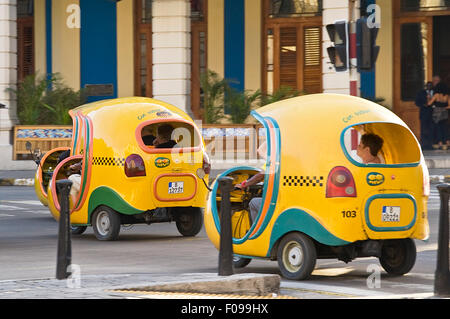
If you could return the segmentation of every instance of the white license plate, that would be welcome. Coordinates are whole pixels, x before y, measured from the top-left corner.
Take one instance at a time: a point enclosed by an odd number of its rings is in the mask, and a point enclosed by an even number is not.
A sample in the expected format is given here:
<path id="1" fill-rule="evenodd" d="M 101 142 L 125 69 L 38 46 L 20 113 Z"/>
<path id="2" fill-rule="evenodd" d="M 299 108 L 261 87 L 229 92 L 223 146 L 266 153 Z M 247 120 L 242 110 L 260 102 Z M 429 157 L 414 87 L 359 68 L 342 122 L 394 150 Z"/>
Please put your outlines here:
<path id="1" fill-rule="evenodd" d="M 396 206 L 383 206 L 382 215 L 382 222 L 399 222 L 400 220 L 400 207 Z"/>
<path id="2" fill-rule="evenodd" d="M 179 194 L 184 192 L 184 182 L 169 182 L 168 193 L 169 194 Z"/>

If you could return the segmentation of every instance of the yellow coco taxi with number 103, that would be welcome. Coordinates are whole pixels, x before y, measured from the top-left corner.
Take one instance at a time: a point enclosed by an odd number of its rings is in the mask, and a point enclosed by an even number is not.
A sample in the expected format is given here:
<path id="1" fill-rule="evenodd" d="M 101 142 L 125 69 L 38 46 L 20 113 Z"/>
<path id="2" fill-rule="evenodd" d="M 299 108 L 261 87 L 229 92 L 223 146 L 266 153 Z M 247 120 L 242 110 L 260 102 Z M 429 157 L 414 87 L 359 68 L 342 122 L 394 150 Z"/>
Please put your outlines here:
<path id="1" fill-rule="evenodd" d="M 114 240 L 118 238 L 121 224 L 154 223 L 175 221 L 179 232 L 185 236 L 194 236 L 200 231 L 203 224 L 203 209 L 206 204 L 207 193 L 206 182 L 210 168 L 209 160 L 206 154 L 203 140 L 199 129 L 188 115 L 174 106 L 154 99 L 136 97 L 105 100 L 84 105 L 69 111 L 73 121 L 72 145 L 68 156 L 58 163 L 58 159 L 67 148 L 58 148 L 47 153 L 42 159 L 36 174 L 36 193 L 43 203 L 47 204 L 54 217 L 58 220 L 60 207 L 55 183 L 59 179 L 67 179 L 70 174 L 70 166 L 81 161 L 82 165 L 78 180 L 80 190 L 76 193 L 71 191 L 70 208 L 72 232 L 78 234 L 83 233 L 87 226 L 93 226 L 96 237 L 100 240 Z M 160 144 L 155 147 L 152 142 L 159 138 Z"/>
<path id="2" fill-rule="evenodd" d="M 255 110 L 251 113 L 265 128 L 267 154 L 263 182 L 241 189 L 235 188 L 231 193 L 232 223 L 234 262 L 235 267 L 244 267 L 254 258 L 277 260 L 282 275 L 287 278 L 300 280 L 308 277 L 314 269 L 317 258 L 335 258 L 347 262 L 359 257 L 376 256 L 387 273 L 399 275 L 409 272 L 415 263 L 416 253 L 414 239 L 424 240 L 428 238 L 427 202 L 429 194 L 428 172 L 418 141 L 404 122 L 389 110 L 377 104 L 360 98 L 335 94 L 315 94 L 284 100 Z M 205 227 L 210 240 L 218 249 L 220 240 L 219 215 L 221 196 L 216 178 L 205 212 Z M 364 163 L 358 155 L 361 137 L 367 133 L 375 134 L 384 141 L 375 163 Z M 237 185 L 257 174 L 262 168 L 246 167 L 235 167 L 224 172 L 221 176 L 231 176 Z M 252 198 L 260 197 L 260 206 L 253 221 L 249 214 Z"/>

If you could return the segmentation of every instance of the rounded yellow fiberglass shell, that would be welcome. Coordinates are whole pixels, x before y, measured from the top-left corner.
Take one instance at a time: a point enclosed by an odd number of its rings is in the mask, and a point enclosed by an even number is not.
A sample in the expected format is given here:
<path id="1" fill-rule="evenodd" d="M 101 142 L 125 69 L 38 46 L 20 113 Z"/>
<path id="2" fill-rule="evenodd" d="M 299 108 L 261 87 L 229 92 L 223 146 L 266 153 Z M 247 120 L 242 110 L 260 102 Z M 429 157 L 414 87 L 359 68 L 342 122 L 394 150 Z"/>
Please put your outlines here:
<path id="1" fill-rule="evenodd" d="M 404 122 L 389 110 L 375 103 L 360 98 L 337 94 L 313 94 L 280 101 L 255 110 L 251 113 L 265 126 L 268 139 L 268 152 L 263 202 L 257 226 L 249 231 L 250 235 L 238 240 L 234 239 L 234 253 L 243 255 L 267 257 L 276 241 L 290 231 L 302 231 L 323 244 L 333 246 L 345 245 L 359 240 L 374 239 L 412 238 L 425 239 L 429 234 L 426 207 L 427 197 L 423 195 L 423 179 L 426 168 L 418 142 Z M 375 165 L 358 163 L 352 159 L 345 148 L 344 142 L 345 132 L 350 128 L 382 135 L 384 139 L 383 153 L 386 159 L 386 165 Z M 355 197 L 327 197 L 327 180 L 332 169 L 339 166 L 344 167 L 353 175 L 356 191 Z M 397 205 L 402 207 L 404 217 L 395 225 L 378 221 L 382 205 Z M 205 226 L 210 239 L 217 247 L 219 238 L 217 231 L 217 220 L 214 216 L 214 203 L 212 198 L 208 203 Z M 395 148 L 399 146 L 398 138 L 408 139 L 410 145 L 402 145 L 404 157 L 411 162 L 396 164 Z M 384 177 L 384 183 L 377 186 L 369 185 L 367 180 L 375 173 Z"/>
<path id="2" fill-rule="evenodd" d="M 149 98 L 137 97 L 129 97 L 95 102 L 81 106 L 70 111 L 74 124 L 72 146 L 72 156 L 78 156 L 83 159 L 82 180 L 80 191 L 80 197 L 74 203 L 74 207 L 71 217 L 71 223 L 80 225 L 89 224 L 91 215 L 94 209 L 100 205 L 106 205 L 124 214 L 136 214 L 159 207 L 169 207 L 184 206 L 205 207 L 207 191 L 202 182 L 195 175 L 196 170 L 202 167 L 204 145 L 200 133 L 191 118 L 183 111 L 170 104 Z M 176 153 L 166 152 L 162 155 L 144 146 L 140 133 L 144 125 L 165 122 L 190 124 L 196 130 L 200 137 L 200 141 L 198 145 L 182 152 Z M 159 187 L 158 180 L 164 181 L 167 176 L 176 176 L 181 180 L 185 181 L 187 197 L 177 196 L 164 198 L 154 189 Z M 126 177 L 124 170 L 125 159 L 132 154 L 140 155 L 145 164 L 146 176 Z M 171 164 L 164 167 L 157 167 L 157 160 L 162 157 Z"/>

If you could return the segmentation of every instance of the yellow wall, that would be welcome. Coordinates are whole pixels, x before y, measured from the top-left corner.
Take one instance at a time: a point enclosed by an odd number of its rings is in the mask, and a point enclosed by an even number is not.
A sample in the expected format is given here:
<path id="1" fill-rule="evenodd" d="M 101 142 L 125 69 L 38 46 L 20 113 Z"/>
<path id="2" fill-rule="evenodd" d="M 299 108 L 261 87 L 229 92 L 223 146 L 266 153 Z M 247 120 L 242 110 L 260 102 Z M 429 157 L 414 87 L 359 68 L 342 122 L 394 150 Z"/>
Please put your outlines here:
<path id="1" fill-rule="evenodd" d="M 52 1 L 52 73 L 60 73 L 65 84 L 76 90 L 80 89 L 80 28 L 68 28 L 67 21 L 72 12 L 66 12 L 68 6 L 72 4 L 80 5 L 78 0 L 60 0 L 56 1 Z"/>
<path id="2" fill-rule="evenodd" d="M 35 72 L 43 76 L 46 72 L 46 25 L 45 20 L 46 16 L 45 11 L 45 0 L 34 0 L 34 46 Z"/>
<path id="3" fill-rule="evenodd" d="M 117 51 L 117 73 L 118 97 L 134 96 L 134 32 L 133 27 L 134 23 L 133 18 L 133 0 L 123 0 L 117 3 L 117 44 L 118 42 Z"/>
<path id="4" fill-rule="evenodd" d="M 383 103 L 392 108 L 393 106 L 393 85 L 394 87 L 393 78 L 393 46 L 394 48 L 393 39 L 393 13 L 392 0 L 376 0 L 381 9 L 381 25 L 377 39 L 377 43 L 380 47 L 380 51 L 376 65 L 376 97 L 381 97 L 385 99 Z"/>
<path id="5" fill-rule="evenodd" d="M 261 0 L 245 0 L 245 90 L 254 90 L 261 89 L 261 52 L 262 54 L 261 45 Z"/>
<path id="6" fill-rule="evenodd" d="M 209 1 L 208 10 L 208 35 L 207 44 L 208 48 L 207 52 L 208 68 L 209 69 L 218 73 L 222 77 L 224 77 L 224 0 L 215 0 Z"/>

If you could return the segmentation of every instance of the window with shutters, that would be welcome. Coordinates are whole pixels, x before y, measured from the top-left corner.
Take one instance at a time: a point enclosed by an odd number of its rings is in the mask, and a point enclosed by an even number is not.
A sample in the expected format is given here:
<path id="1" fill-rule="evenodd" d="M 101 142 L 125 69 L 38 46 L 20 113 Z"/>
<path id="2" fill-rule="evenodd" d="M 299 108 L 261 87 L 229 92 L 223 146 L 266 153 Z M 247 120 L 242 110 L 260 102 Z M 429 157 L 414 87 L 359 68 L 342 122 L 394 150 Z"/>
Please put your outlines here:
<path id="1" fill-rule="evenodd" d="M 287 87 L 307 93 L 322 93 L 322 70 L 321 37 L 322 20 L 321 13 L 321 1 L 287 1 L 265 0 L 263 8 L 264 20 L 263 59 L 263 91 L 270 94 L 282 87 Z M 315 14 L 306 14 L 307 12 Z"/>
<path id="2" fill-rule="evenodd" d="M 207 71 L 207 8 L 208 0 L 191 0 L 191 109 L 196 119 L 202 118 L 203 101 L 203 97 L 200 85 L 200 80 L 201 74 Z"/>
<path id="3" fill-rule="evenodd" d="M 35 72 L 34 67 L 34 29 L 33 6 L 33 1 L 29 0 L 19 0 L 17 3 L 17 67 L 18 72 L 17 77 L 19 82 L 23 80 L 27 76 L 32 74 Z"/>
<path id="4" fill-rule="evenodd" d="M 134 6 L 135 14 L 134 12 L 135 18 L 135 94 L 138 96 L 152 97 L 152 17 L 152 0 L 135 0 Z"/>

